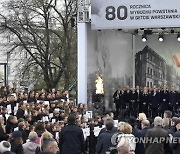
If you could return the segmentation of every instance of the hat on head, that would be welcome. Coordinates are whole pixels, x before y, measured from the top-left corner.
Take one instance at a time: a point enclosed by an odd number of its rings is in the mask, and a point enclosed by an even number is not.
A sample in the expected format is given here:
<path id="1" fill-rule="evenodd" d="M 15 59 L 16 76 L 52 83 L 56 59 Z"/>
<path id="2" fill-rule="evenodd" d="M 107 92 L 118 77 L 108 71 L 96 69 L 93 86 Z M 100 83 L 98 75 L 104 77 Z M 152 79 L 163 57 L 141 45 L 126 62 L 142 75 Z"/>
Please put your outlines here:
<path id="1" fill-rule="evenodd" d="M 0 153 L 5 153 L 3 152 L 11 151 L 11 144 L 9 142 L 5 141 L 1 141 L 0 144 Z"/>
<path id="2" fill-rule="evenodd" d="M 22 137 L 22 135 L 21 131 L 14 131 L 12 134 L 12 138 L 17 138 Z"/>
<path id="3" fill-rule="evenodd" d="M 30 131 L 28 138 L 33 141 L 35 141 L 36 140 L 38 136 L 36 132 L 32 131 L 31 133 Z"/>
<path id="4" fill-rule="evenodd" d="M 154 122 L 154 126 L 162 126 L 162 123 L 163 121 L 161 117 L 155 117 Z"/>

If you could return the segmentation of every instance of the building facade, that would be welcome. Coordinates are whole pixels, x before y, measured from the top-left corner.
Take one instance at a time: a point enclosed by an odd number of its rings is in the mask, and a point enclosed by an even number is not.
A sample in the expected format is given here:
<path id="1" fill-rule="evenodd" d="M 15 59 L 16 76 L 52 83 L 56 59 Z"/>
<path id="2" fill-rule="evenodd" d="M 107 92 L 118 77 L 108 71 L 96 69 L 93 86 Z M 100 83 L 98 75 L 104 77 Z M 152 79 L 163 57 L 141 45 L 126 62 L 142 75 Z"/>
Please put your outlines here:
<path id="1" fill-rule="evenodd" d="M 164 59 L 148 46 L 145 46 L 143 50 L 136 53 L 135 58 L 135 77 L 136 85 L 142 86 L 142 87 L 146 86 L 149 87 L 153 87 L 153 85 L 160 86 L 161 86 L 167 83 L 166 74 L 167 70 L 166 69 L 166 63 Z"/>

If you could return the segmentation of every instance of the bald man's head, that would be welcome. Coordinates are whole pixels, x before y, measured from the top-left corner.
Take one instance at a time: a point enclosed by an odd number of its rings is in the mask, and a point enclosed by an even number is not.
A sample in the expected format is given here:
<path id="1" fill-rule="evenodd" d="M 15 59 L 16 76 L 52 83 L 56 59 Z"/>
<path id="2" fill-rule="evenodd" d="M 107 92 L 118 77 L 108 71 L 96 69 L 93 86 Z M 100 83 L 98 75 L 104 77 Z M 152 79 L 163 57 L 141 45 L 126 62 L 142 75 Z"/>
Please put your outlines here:
<path id="1" fill-rule="evenodd" d="M 141 125 L 142 129 L 147 128 L 151 125 L 150 124 L 149 120 L 143 120 L 141 123 Z"/>

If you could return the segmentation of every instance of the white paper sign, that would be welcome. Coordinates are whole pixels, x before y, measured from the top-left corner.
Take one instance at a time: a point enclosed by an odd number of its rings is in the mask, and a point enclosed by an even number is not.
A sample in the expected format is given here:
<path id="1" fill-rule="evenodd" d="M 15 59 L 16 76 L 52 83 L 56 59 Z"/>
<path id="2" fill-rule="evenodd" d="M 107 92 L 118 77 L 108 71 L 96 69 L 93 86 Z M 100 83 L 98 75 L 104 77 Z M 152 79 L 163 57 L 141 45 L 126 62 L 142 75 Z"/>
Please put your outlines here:
<path id="1" fill-rule="evenodd" d="M 50 113 L 49 116 L 50 120 L 53 116 L 53 113 Z"/>
<path id="2" fill-rule="evenodd" d="M 86 111 L 86 117 L 87 119 L 91 119 L 92 117 L 92 111 Z"/>
<path id="3" fill-rule="evenodd" d="M 55 137 L 58 142 L 59 139 L 59 132 L 56 132 Z"/>
<path id="4" fill-rule="evenodd" d="M 56 119 L 52 119 L 52 120 L 53 125 L 56 121 Z"/>
<path id="5" fill-rule="evenodd" d="M 49 101 L 44 101 L 44 104 L 49 106 Z"/>
<path id="6" fill-rule="evenodd" d="M 118 125 L 118 120 L 114 120 L 114 126 L 117 127 Z"/>
<path id="7" fill-rule="evenodd" d="M 27 100 L 24 100 L 23 103 L 27 103 Z"/>
<path id="8" fill-rule="evenodd" d="M 98 127 L 94 127 L 94 135 L 97 137 L 99 135 L 99 131 L 100 132 L 102 128 Z"/>
<path id="9" fill-rule="evenodd" d="M 42 119 L 43 122 L 49 121 L 49 120 L 48 116 L 44 116 Z"/>
<path id="10" fill-rule="evenodd" d="M 10 115 L 9 114 L 5 114 L 6 120 L 7 120 Z"/>
<path id="11" fill-rule="evenodd" d="M 178 0 L 162 0 L 109 0 L 91 0 L 91 24 L 92 29 L 126 29 L 147 28 L 169 27 L 179 27 L 180 23 L 180 1 Z"/>
<path id="12" fill-rule="evenodd" d="M 8 114 L 12 113 L 11 105 L 7 105 L 7 110 Z"/>
<path id="13" fill-rule="evenodd" d="M 90 137 L 90 128 L 81 129 L 83 130 L 84 139 L 86 140 L 89 135 Z"/>
<path id="14" fill-rule="evenodd" d="M 17 127 L 13 129 L 15 130 L 13 131 L 18 131 L 20 129 Z"/>

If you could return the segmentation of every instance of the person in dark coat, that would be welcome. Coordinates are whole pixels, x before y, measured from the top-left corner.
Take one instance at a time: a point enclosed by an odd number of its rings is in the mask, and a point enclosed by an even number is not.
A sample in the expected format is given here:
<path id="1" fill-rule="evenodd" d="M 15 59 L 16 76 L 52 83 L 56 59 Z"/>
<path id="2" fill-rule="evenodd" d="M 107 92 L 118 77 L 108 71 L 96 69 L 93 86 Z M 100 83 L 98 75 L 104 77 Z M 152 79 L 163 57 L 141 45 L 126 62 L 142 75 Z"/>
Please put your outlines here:
<path id="1" fill-rule="evenodd" d="M 170 142 L 170 147 L 173 151 L 173 154 L 180 154 L 180 139 L 179 141 L 180 135 L 180 118 L 176 121 L 176 125 L 175 123 L 177 131 L 173 134 L 173 138 L 171 144 Z"/>
<path id="2" fill-rule="evenodd" d="M 137 100 L 138 108 L 137 113 L 138 113 L 142 112 L 140 104 L 141 104 L 141 97 L 143 93 L 143 92 L 140 88 L 139 86 L 136 86 Z"/>
<path id="3" fill-rule="evenodd" d="M 158 111 L 160 100 L 160 96 L 158 91 L 157 88 L 153 88 L 155 89 L 151 92 L 150 97 L 150 105 L 152 114 L 152 118 L 154 118 L 158 115 Z"/>
<path id="4" fill-rule="evenodd" d="M 17 114 L 16 115 L 17 119 L 23 118 L 24 119 L 25 118 L 24 113 L 25 115 L 25 111 L 24 111 L 26 107 L 24 104 L 24 102 L 20 102 L 19 105 L 19 109 L 18 107 Z"/>
<path id="5" fill-rule="evenodd" d="M 22 133 L 19 131 L 14 131 L 12 135 L 12 138 L 10 142 L 11 144 L 11 151 L 17 154 L 24 154 L 22 144 L 23 144 Z"/>
<path id="6" fill-rule="evenodd" d="M 124 99 L 125 103 L 128 107 L 128 116 L 130 116 L 132 111 L 132 102 L 130 100 L 131 91 L 129 87 L 130 86 L 127 86 L 125 91 L 124 92 Z"/>
<path id="7" fill-rule="evenodd" d="M 112 145 L 111 141 L 111 138 L 114 134 L 116 132 L 112 131 L 112 130 L 114 126 L 114 122 L 113 119 L 107 119 L 105 123 L 106 128 L 106 132 L 104 133 L 102 133 L 99 135 L 96 147 L 96 150 L 97 154 L 104 154 L 109 151 L 109 148 L 114 146 Z"/>
<path id="8" fill-rule="evenodd" d="M 67 125 L 63 128 L 59 134 L 59 144 L 60 154 L 80 154 L 84 153 L 84 137 L 82 129 L 78 127 L 75 123 L 76 119 L 74 115 L 70 115 L 68 118 L 68 125 Z"/>
<path id="9" fill-rule="evenodd" d="M 164 111 L 168 110 L 169 108 L 169 93 L 166 87 L 167 86 L 164 86 L 162 91 L 160 93 L 160 101 L 161 111 L 161 115 L 163 115 Z"/>
<path id="10" fill-rule="evenodd" d="M 13 129 L 17 127 L 18 120 L 17 122 L 17 117 L 15 116 L 11 116 L 13 115 L 9 116 L 7 121 L 6 128 L 6 133 L 9 134 L 13 132 L 15 130 Z"/>
<path id="11" fill-rule="evenodd" d="M 154 122 L 154 126 L 153 128 L 148 130 L 145 136 L 146 137 L 145 148 L 145 154 L 168 154 L 167 151 L 167 150 L 169 146 L 168 144 L 169 138 L 168 132 L 162 128 L 162 118 L 160 117 L 155 117 Z"/>
<path id="12" fill-rule="evenodd" d="M 132 111 L 129 112 L 131 112 L 131 116 L 135 116 L 136 118 L 137 114 L 139 108 L 139 104 L 137 102 L 138 97 L 138 93 L 136 92 L 135 88 L 132 88 L 132 92 L 130 94 L 130 100 L 132 104 Z"/>
<path id="13" fill-rule="evenodd" d="M 141 123 L 141 126 L 142 130 L 140 130 L 136 133 L 136 137 L 140 140 L 140 139 L 144 139 L 145 135 L 147 132 L 149 128 L 150 124 L 151 123 L 147 120 L 143 120 Z M 145 151 L 143 142 L 138 142 L 136 145 L 135 153 L 138 154 L 145 154 Z"/>
<path id="14" fill-rule="evenodd" d="M 174 86 L 173 85 L 169 94 L 169 103 L 171 110 L 173 113 L 174 115 L 177 111 L 178 101 L 178 92 L 176 91 Z"/>
<path id="15" fill-rule="evenodd" d="M 146 114 L 146 116 L 148 116 L 148 112 L 149 98 L 148 90 L 146 89 L 145 88 L 143 92 L 141 96 L 140 94 L 140 104 L 139 102 L 140 114 L 142 112 Z"/>

